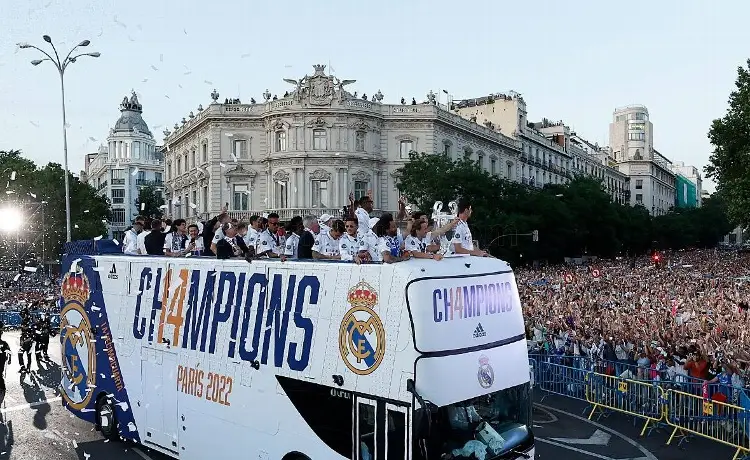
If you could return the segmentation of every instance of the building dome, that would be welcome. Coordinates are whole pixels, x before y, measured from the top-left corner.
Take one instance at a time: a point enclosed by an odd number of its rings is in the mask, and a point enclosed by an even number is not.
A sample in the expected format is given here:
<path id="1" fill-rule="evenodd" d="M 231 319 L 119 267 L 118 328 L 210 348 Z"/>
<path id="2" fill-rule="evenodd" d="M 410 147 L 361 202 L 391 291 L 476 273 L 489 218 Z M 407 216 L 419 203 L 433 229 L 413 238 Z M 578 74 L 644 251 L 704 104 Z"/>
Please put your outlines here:
<path id="1" fill-rule="evenodd" d="M 151 132 L 146 123 L 142 117 L 142 106 L 139 102 L 134 91 L 130 99 L 126 97 L 123 100 L 120 106 L 121 115 L 115 124 L 113 131 L 116 132 L 138 132 L 153 137 Z"/>

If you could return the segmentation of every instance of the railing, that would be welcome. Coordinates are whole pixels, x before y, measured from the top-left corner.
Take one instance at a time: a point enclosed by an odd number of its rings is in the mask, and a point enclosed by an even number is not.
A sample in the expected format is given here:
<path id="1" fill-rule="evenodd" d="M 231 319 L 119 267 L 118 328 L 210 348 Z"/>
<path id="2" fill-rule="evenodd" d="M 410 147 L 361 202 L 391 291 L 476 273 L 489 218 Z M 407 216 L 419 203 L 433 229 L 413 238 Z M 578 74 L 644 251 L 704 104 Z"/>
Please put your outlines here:
<path id="1" fill-rule="evenodd" d="M 655 429 L 668 428 L 672 431 L 666 443 L 670 445 L 674 439 L 678 439 L 678 447 L 692 436 L 699 436 L 735 448 L 733 460 L 740 457 L 745 458 L 750 454 L 750 399 L 743 388 L 706 381 L 679 374 L 669 381 L 667 370 L 653 367 L 645 367 L 625 362 L 615 362 L 578 357 L 538 354 L 529 354 L 529 360 L 532 386 L 546 393 L 542 399 L 552 394 L 585 401 L 590 405 L 585 411 L 590 419 L 597 413 L 599 418 L 612 412 L 618 412 L 645 422 L 641 431 L 641 436 L 649 436 Z"/>
<path id="2" fill-rule="evenodd" d="M 136 185 L 139 186 L 154 186 L 159 187 L 163 186 L 163 181 L 161 180 L 155 180 L 137 179 L 136 181 Z"/>
<path id="3" fill-rule="evenodd" d="M 114 185 L 124 185 L 125 183 L 125 179 L 123 178 L 115 178 L 111 179 L 111 184 Z"/>
<path id="4" fill-rule="evenodd" d="M 108 183 L 109 182 L 105 181 L 101 183 L 100 183 L 98 187 L 97 186 L 97 191 L 101 191 L 103 189 L 107 187 Z"/>

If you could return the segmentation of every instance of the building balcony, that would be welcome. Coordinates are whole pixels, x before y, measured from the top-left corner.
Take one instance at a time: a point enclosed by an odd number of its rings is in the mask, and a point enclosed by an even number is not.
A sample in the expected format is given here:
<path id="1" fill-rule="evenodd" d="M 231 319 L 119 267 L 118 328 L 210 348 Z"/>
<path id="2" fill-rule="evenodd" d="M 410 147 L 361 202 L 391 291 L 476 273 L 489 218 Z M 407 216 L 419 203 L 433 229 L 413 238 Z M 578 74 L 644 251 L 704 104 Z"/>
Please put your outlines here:
<path id="1" fill-rule="evenodd" d="M 146 186 L 163 187 L 163 184 L 164 185 L 162 180 L 152 180 L 140 179 L 136 179 L 136 185 L 139 186 Z"/>
<path id="2" fill-rule="evenodd" d="M 116 179 L 112 178 L 111 181 L 112 185 L 123 185 L 125 184 L 125 180 L 124 178 L 120 178 Z"/>
<path id="3" fill-rule="evenodd" d="M 103 181 L 105 182 L 101 182 L 97 188 L 96 187 L 97 191 L 100 191 L 107 187 L 108 183 L 107 181 Z"/>

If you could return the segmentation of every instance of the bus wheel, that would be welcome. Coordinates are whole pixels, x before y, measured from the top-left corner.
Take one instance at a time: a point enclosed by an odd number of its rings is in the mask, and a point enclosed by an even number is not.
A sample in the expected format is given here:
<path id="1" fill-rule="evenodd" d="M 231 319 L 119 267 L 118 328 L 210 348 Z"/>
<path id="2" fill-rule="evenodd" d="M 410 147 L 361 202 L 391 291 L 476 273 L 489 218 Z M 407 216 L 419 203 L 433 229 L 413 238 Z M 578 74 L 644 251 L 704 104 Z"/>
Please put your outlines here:
<path id="1" fill-rule="evenodd" d="M 98 399 L 96 410 L 96 423 L 98 428 L 106 439 L 113 440 L 111 441 L 119 440 L 119 434 L 117 428 L 117 418 L 111 401 L 108 396 L 104 395 Z"/>
<path id="2" fill-rule="evenodd" d="M 301 453 L 297 452 L 290 452 L 285 455 L 282 459 L 283 460 L 309 460 L 311 459 L 307 456 Z"/>

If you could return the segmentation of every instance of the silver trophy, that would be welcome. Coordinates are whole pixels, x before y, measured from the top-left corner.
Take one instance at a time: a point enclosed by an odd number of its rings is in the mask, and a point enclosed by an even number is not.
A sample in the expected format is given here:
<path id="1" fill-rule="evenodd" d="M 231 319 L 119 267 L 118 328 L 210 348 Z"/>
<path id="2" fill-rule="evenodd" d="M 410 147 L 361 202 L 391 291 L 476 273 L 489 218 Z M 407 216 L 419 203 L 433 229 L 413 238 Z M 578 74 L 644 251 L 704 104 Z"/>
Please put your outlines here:
<path id="1" fill-rule="evenodd" d="M 457 218 L 457 204 L 455 201 L 451 201 L 448 205 L 449 212 L 443 212 L 443 201 L 436 201 L 433 207 L 432 219 L 435 223 L 435 228 L 441 228 Z M 452 253 L 451 246 L 451 241 L 453 236 L 453 232 L 452 230 L 440 236 L 439 245 L 440 243 L 440 249 L 438 252 L 442 255 L 444 255 Z"/>

